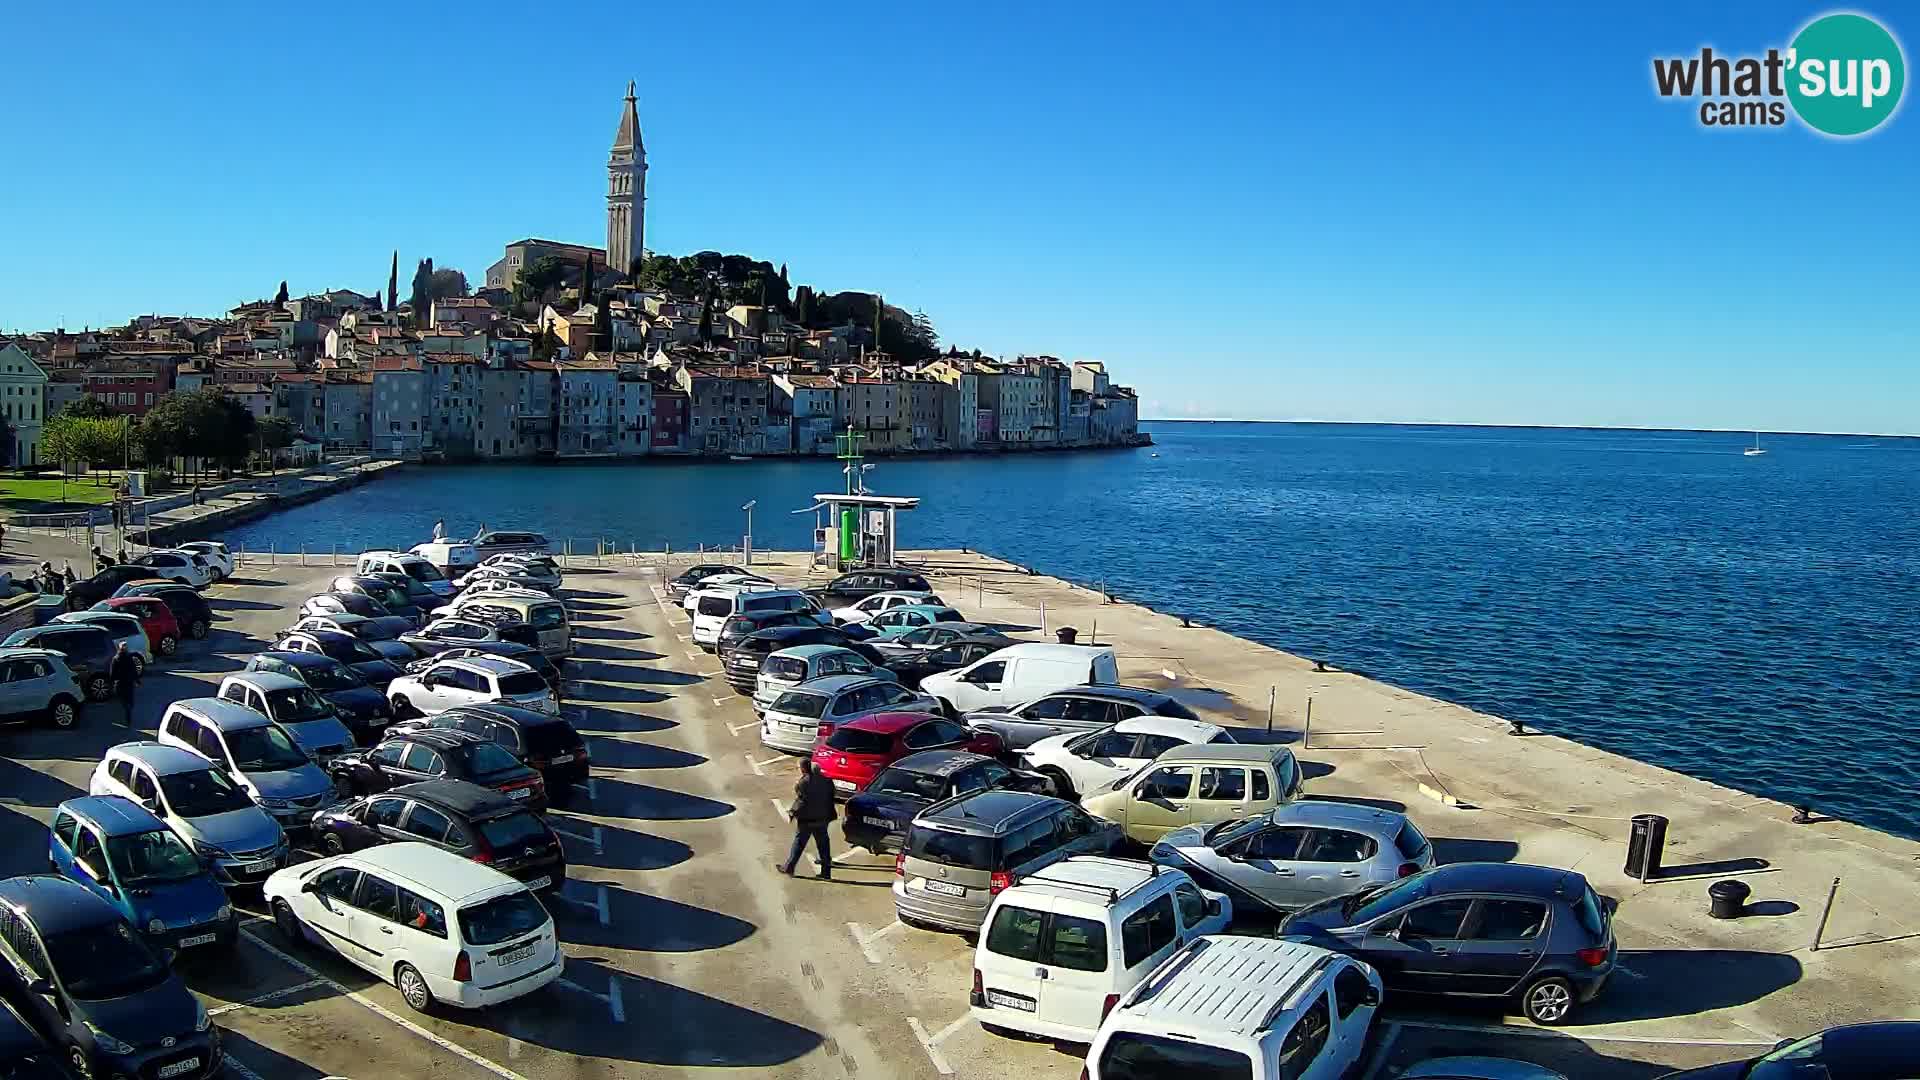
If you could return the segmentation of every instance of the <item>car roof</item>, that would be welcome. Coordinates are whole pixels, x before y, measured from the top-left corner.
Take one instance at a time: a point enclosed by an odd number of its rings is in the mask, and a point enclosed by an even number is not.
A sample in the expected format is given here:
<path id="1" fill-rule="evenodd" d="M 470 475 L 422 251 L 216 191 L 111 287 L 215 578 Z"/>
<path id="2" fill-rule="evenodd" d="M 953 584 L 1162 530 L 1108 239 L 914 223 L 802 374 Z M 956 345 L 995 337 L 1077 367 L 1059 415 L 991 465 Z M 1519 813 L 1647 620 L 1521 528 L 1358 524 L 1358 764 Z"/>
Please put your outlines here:
<path id="1" fill-rule="evenodd" d="M 1905 1070 L 1912 1069 L 1920 1055 L 1920 1020 L 1872 1022 L 1831 1028 L 1822 1034 L 1823 1061 L 1843 1066 L 1836 1075 L 1852 1075 L 1851 1069 L 1901 1069 L 1899 1073 L 1888 1071 L 1885 1075 L 1889 1077 L 1909 1075 Z"/>
<path id="2" fill-rule="evenodd" d="M 257 727 L 271 726 L 272 721 L 259 712 L 238 703 L 215 697 L 197 697 L 176 701 L 169 707 L 182 709 L 206 720 L 222 732 Z"/>
<path id="3" fill-rule="evenodd" d="M 1397 830 L 1406 823 L 1406 815 L 1373 806 L 1314 798 L 1298 799 L 1274 808 L 1268 815 L 1270 821 L 1277 824 L 1342 825 L 1350 827 L 1374 827 Z"/>
<path id="4" fill-rule="evenodd" d="M 120 755 L 147 767 L 157 776 L 166 776 L 207 770 L 212 767 L 206 758 L 182 748 L 150 741 L 118 744 L 107 749 L 107 755 Z"/>
<path id="5" fill-rule="evenodd" d="M 472 715 L 483 715 L 489 719 L 507 722 L 523 730 L 529 730 L 546 727 L 561 726 L 571 729 L 572 725 L 566 718 L 503 702 L 481 702 L 454 706 L 445 712 Z"/>
<path id="6" fill-rule="evenodd" d="M 257 671 L 242 671 L 227 675 L 221 684 L 223 688 L 228 681 L 244 683 L 262 691 L 297 689 L 304 687 L 304 683 L 291 677 L 277 672 Z"/>
<path id="7" fill-rule="evenodd" d="M 34 658 L 38 659 L 59 658 L 64 659 L 64 655 L 56 651 L 41 647 L 26 645 L 17 646 L 0 646 L 0 659 L 11 658 Z"/>
<path id="8" fill-rule="evenodd" d="M 1046 696 L 1066 695 L 1144 703 L 1157 703 L 1174 700 L 1170 695 L 1164 692 L 1147 688 L 1119 685 L 1084 685 L 1064 688 Z"/>
<path id="9" fill-rule="evenodd" d="M 1338 955 L 1317 946 L 1274 938 L 1211 935 L 1199 938 L 1162 965 L 1123 1002 L 1118 1013 L 1130 1020 L 1178 1027 L 1186 1031 L 1222 1028 L 1241 1035 L 1252 1035 L 1289 1006 L 1303 988 L 1315 985 L 1315 976 L 1338 960 Z"/>
<path id="10" fill-rule="evenodd" d="M 400 739 L 422 743 L 441 749 L 472 746 L 481 742 L 491 742 L 478 734 L 456 729 L 434 728 L 412 728 L 397 732 L 392 732 L 383 737 L 382 742 Z"/>
<path id="11" fill-rule="evenodd" d="M 450 665 L 499 676 L 530 670 L 528 665 L 509 658 L 493 656 L 471 656 L 443 662 Z"/>
<path id="12" fill-rule="evenodd" d="M 957 610 L 947 605 L 937 604 L 906 604 L 891 608 L 888 612 L 915 612 L 933 615 Z"/>
<path id="13" fill-rule="evenodd" d="M 1037 872 L 1025 876 L 1008 892 L 1017 894 L 1017 899 L 1050 899 L 1045 909 L 1057 911 L 1078 904 L 1100 909 L 1111 906 L 1141 887 L 1163 876 L 1173 881 L 1175 873 L 1184 880 L 1186 876 L 1151 863 L 1101 856 L 1075 856 L 1055 863 Z"/>
<path id="14" fill-rule="evenodd" d="M 1464 862 L 1445 864 L 1426 871 L 1433 889 L 1454 892 L 1508 892 L 1541 897 L 1559 895 L 1575 901 L 1585 892 L 1587 882 L 1578 872 L 1559 868 L 1517 863 Z"/>
<path id="15" fill-rule="evenodd" d="M 416 841 L 375 845 L 345 857 L 341 861 L 374 871 L 398 884 L 411 885 L 458 902 L 492 892 L 505 892 L 526 888 L 501 872 L 436 846 Z"/>
<path id="16" fill-rule="evenodd" d="M 986 756 L 970 752 L 946 749 L 918 751 L 896 760 L 888 767 L 925 775 L 947 777 L 980 762 L 992 760 Z"/>
<path id="17" fill-rule="evenodd" d="M 903 711 L 885 711 L 865 715 L 838 726 L 842 727 L 885 734 L 896 734 L 930 718 L 931 714 L 923 712 Z"/>
<path id="18" fill-rule="evenodd" d="M 420 799 L 468 817 L 489 816 L 504 810 L 517 809 L 522 805 L 495 790 L 462 780 L 437 779 L 398 786 L 373 796 L 389 795 Z"/>
<path id="19" fill-rule="evenodd" d="M 778 650 L 772 655 L 808 660 L 829 654 L 854 651 L 840 645 L 823 643 L 810 643 Z M 802 627 L 780 627 L 776 630 L 803 630 L 808 628 Z M 772 634 L 774 630 L 760 631 L 759 634 Z"/>
<path id="20" fill-rule="evenodd" d="M 990 789 L 956 797 L 923 811 L 918 820 L 933 820 L 943 825 L 977 829 L 1002 830 L 1022 819 L 1038 816 L 1061 805 L 1069 805 L 1062 800 L 1047 796 L 1004 789 Z"/>
<path id="21" fill-rule="evenodd" d="M 867 675 L 836 675 L 810 681 L 805 684 L 805 688 L 830 695 L 836 694 L 857 686 L 886 681 Z"/>
<path id="22" fill-rule="evenodd" d="M 130 835 L 161 830 L 168 827 L 144 807 L 120 796 L 83 796 L 62 802 L 57 809 L 67 811 L 96 825 L 109 837 Z"/>
<path id="23" fill-rule="evenodd" d="M 1079 662 L 1088 660 L 1096 653 L 1112 653 L 1112 647 L 1107 645 L 1073 645 L 1038 642 L 1014 642 L 987 659 L 1006 659 L 1020 657 L 1032 657 Z"/>
<path id="24" fill-rule="evenodd" d="M 123 921 L 122 916 L 107 900 L 76 882 L 66 878 L 49 874 L 34 874 L 0 880 L 0 901 L 25 912 L 43 937 Z"/>
<path id="25" fill-rule="evenodd" d="M 263 650 L 254 656 L 268 656 L 292 666 L 317 666 L 338 664 L 339 662 L 323 654 L 292 650 Z M 251 672 L 248 674 L 259 674 L 259 672 Z"/>
<path id="26" fill-rule="evenodd" d="M 1159 764 L 1187 761 L 1230 762 L 1251 764 L 1276 762 L 1293 756 L 1287 747 L 1266 744 L 1198 743 L 1178 746 L 1168 749 L 1155 760 Z M 1191 726 L 1194 721 L 1180 721 Z M 1163 720 L 1176 718 L 1154 718 Z M 1218 725 L 1205 725 L 1212 728 Z"/>
<path id="27" fill-rule="evenodd" d="M 1222 726 L 1206 722 L 1154 715 L 1142 715 L 1120 721 L 1113 726 L 1114 731 L 1124 734 L 1150 734 L 1181 738 L 1195 744 L 1207 744 L 1209 740 L 1224 732 Z M 1269 754 L 1255 755 L 1256 759 L 1265 759 Z"/>

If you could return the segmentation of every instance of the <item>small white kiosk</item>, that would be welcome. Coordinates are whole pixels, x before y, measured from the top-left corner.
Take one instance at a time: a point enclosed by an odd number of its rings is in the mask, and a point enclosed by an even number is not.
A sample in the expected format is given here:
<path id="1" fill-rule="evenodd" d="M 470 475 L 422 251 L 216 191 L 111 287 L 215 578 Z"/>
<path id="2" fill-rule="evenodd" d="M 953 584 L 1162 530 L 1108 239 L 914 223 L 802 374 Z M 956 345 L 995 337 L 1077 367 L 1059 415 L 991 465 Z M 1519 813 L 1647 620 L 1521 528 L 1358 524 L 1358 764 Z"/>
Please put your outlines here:
<path id="1" fill-rule="evenodd" d="M 896 565 L 897 545 L 897 513 L 918 508 L 919 498 L 860 494 L 827 493 L 814 495 L 815 505 L 810 508 L 816 515 L 814 562 L 836 569 L 858 566 L 871 567 L 892 567 Z"/>

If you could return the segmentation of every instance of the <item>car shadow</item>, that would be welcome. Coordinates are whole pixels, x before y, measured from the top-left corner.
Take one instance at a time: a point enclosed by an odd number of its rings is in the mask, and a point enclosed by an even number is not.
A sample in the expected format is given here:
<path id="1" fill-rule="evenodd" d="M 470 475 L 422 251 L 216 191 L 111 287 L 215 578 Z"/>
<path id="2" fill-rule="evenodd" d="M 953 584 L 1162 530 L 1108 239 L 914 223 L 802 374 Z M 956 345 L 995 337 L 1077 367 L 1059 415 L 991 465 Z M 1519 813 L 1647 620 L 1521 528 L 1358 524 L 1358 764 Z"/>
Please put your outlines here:
<path id="1" fill-rule="evenodd" d="M 670 747 L 596 736 L 589 744 L 593 765 L 605 769 L 679 769 L 704 764 L 708 759 L 701 755 Z"/>
<path id="2" fill-rule="evenodd" d="M 576 642 L 571 666 L 578 667 L 591 662 L 622 661 L 643 662 L 664 659 L 664 654 L 638 649 L 630 649 L 594 642 Z"/>
<path id="3" fill-rule="evenodd" d="M 1672 1075 L 1674 1065 L 1658 1061 L 1618 1058 L 1602 1053 L 1574 1034 L 1535 1027 L 1514 1027 L 1510 1034 L 1475 1024 L 1473 1031 L 1463 1032 L 1444 1027 L 1427 1028 L 1416 1023 L 1397 1028 L 1398 1037 L 1388 1044 L 1379 1065 L 1382 1075 L 1399 1075 L 1419 1063 L 1450 1057 L 1495 1058 L 1529 1063 L 1563 1076 L 1593 1080 L 1647 1080 Z M 1728 1048 L 1719 1058 L 1738 1056 L 1741 1048 Z M 1443 1010 L 1440 1015 L 1457 1019 L 1457 1010 Z"/>
<path id="4" fill-rule="evenodd" d="M 652 952 L 688 953 L 727 947 L 752 935 L 758 929 L 753 923 L 716 911 L 607 884 L 607 925 L 602 925 L 597 913 L 580 904 L 562 905 L 570 910 L 560 937 L 570 944 Z"/>
<path id="5" fill-rule="evenodd" d="M 281 610 L 285 605 L 238 599 L 226 596 L 216 596 L 206 598 L 209 607 L 216 611 L 231 611 L 244 610 L 267 611 Z"/>
<path id="6" fill-rule="evenodd" d="M 1788 954 L 1744 950 L 1688 949 L 1680 950 L 1620 950 L 1618 964 L 1638 976 L 1630 987 L 1616 984 L 1578 1012 L 1574 1019 L 1581 1025 L 1604 1024 L 1692 1015 L 1751 1003 L 1799 982 L 1803 969 L 1799 960 Z"/>
<path id="7" fill-rule="evenodd" d="M 602 599 L 617 600 L 628 599 L 619 593 L 604 591 L 567 588 L 563 587 L 562 593 L 569 599 L 583 598 L 588 599 Z"/>
<path id="8" fill-rule="evenodd" d="M 1336 771 L 1336 766 L 1329 763 L 1296 758 L 1303 781 L 1309 781 L 1330 775 Z"/>
<path id="9" fill-rule="evenodd" d="M 597 626 L 575 628 L 571 636 L 577 640 L 648 640 L 652 635 L 637 631 Z"/>
<path id="10" fill-rule="evenodd" d="M 66 800 L 83 796 L 87 792 L 48 773 L 29 767 L 9 758 L 0 758 L 0 792 L 5 794 L 9 802 L 38 807 L 51 808 Z M 97 743 L 102 735 L 118 736 L 101 745 L 101 750 L 128 737 L 127 731 L 106 724 L 104 732 L 88 732 L 87 744 Z M 102 755 L 95 753 L 92 758 L 96 760 Z M 44 830 L 37 822 L 34 828 Z M 97 716 L 105 710 L 95 710 Z M 39 861 L 44 866 L 44 857 Z"/>
<path id="11" fill-rule="evenodd" d="M 680 841 L 614 825 L 599 825 L 556 815 L 549 818 L 549 823 L 562 833 L 563 846 L 570 866 L 587 866 L 611 870 L 659 870 L 683 863 L 693 856 L 692 847 Z M 594 808 L 584 802 L 573 808 L 592 813 Z M 596 835 L 599 841 L 598 850 L 592 844 Z"/>
<path id="12" fill-rule="evenodd" d="M 584 677 L 614 683 L 637 683 L 670 686 L 684 686 L 697 684 L 707 680 L 693 674 L 665 668 L 626 666 L 619 667 L 601 662 L 590 662 L 582 667 L 590 669 L 582 673 Z"/>
<path id="13" fill-rule="evenodd" d="M 696 820 L 717 818 L 733 813 L 735 808 L 732 804 L 655 786 L 598 776 L 595 783 L 597 793 L 593 801 L 594 813 L 601 816 L 614 816 L 637 820 Z"/>
<path id="14" fill-rule="evenodd" d="M 276 1080 L 324 1080 L 329 1074 L 265 1046 L 230 1028 L 222 1027 L 222 1049 L 231 1063 L 237 1063 L 255 1076 L 272 1077 Z M 223 1075 L 230 1076 L 244 1075 L 229 1067 Z"/>
<path id="15" fill-rule="evenodd" d="M 677 721 L 641 713 L 621 711 L 584 704 L 569 698 L 562 711 L 577 730 L 583 734 L 652 733 L 668 730 L 679 726 Z"/>
<path id="16" fill-rule="evenodd" d="M 1302 797 L 1309 801 L 1329 802 L 1368 807 L 1395 813 L 1406 813 L 1406 803 L 1396 800 L 1332 794 L 1311 793 Z"/>
<path id="17" fill-rule="evenodd" d="M 37 819 L 22 813 L 4 804 L 0 804 L 0 878 L 46 872 L 48 868 L 47 826 Z M 14 789 L 10 786 L 5 789 L 11 793 Z"/>
<path id="18" fill-rule="evenodd" d="M 1512 841 L 1463 838 L 1429 837 L 1436 863 L 1445 864 L 1471 862 L 1509 862 L 1518 856 L 1519 849 L 1518 844 Z"/>
<path id="19" fill-rule="evenodd" d="M 569 621 L 576 624 L 585 622 L 586 623 L 611 622 L 618 621 L 618 616 L 599 610 L 581 610 L 579 605 L 574 605 L 575 609 L 569 612 Z"/>
<path id="20" fill-rule="evenodd" d="M 1653 880 L 1661 880 L 1752 873 L 1770 869 L 1772 865 L 1768 860 L 1757 858 L 1737 858 L 1676 865 L 1663 866 Z"/>
<path id="21" fill-rule="evenodd" d="M 669 700 L 670 694 L 629 686 L 587 682 L 567 690 L 567 700 L 574 702 L 656 704 Z"/>
<path id="22" fill-rule="evenodd" d="M 1289 728 L 1276 728 L 1270 731 L 1263 724 L 1259 726 L 1244 726 L 1231 723 L 1221 724 L 1228 731 L 1235 742 L 1247 745 L 1289 745 L 1300 742 L 1300 732 Z"/>

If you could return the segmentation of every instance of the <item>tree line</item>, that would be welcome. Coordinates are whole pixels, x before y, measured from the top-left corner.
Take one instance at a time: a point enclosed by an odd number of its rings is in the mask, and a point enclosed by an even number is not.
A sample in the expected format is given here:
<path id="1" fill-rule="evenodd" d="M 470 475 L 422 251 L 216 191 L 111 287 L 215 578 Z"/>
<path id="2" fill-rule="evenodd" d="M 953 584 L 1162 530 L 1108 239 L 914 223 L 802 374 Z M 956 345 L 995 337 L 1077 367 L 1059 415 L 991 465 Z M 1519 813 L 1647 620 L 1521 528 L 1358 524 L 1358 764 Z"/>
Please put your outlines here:
<path id="1" fill-rule="evenodd" d="M 100 400 L 89 397 L 74 401 L 46 421 L 42 435 L 42 458 L 48 462 L 104 467 L 135 463 L 162 467 L 176 458 L 193 459 L 202 469 L 208 465 L 237 469 L 252 453 L 273 451 L 290 446 L 298 435 L 290 421 L 277 415 L 258 419 L 242 404 L 211 387 L 169 393 L 156 402 L 143 418 L 118 414 Z"/>

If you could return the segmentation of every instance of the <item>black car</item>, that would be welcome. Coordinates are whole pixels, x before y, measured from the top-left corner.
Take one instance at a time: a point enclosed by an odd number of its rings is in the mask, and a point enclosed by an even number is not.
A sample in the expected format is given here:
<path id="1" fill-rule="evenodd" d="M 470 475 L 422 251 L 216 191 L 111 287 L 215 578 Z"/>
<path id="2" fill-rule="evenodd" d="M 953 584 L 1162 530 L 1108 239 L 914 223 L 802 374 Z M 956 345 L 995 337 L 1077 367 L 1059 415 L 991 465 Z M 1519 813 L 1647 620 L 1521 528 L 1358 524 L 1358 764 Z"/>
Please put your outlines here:
<path id="1" fill-rule="evenodd" d="M 892 636 L 875 639 L 875 647 L 890 660 L 910 660 L 939 647 L 964 639 L 998 639 L 1009 645 L 1018 643 L 991 624 L 968 622 L 945 621 L 920 626 Z"/>
<path id="2" fill-rule="evenodd" d="M 523 619 L 517 611 L 505 605 L 488 603 L 484 600 L 474 600 L 461 605 L 454 617 L 479 622 L 491 628 L 498 639 L 536 646 L 539 644 L 538 631 Z"/>
<path id="3" fill-rule="evenodd" d="M 811 644 L 836 645 L 857 653 L 877 667 L 887 666 L 883 657 L 874 647 L 846 633 L 849 627 L 829 627 L 810 622 L 801 625 L 780 626 L 759 630 L 745 637 L 728 650 L 723 662 L 725 673 L 730 686 L 740 693 L 751 694 L 755 689 L 759 669 L 766 656 L 781 649 Z"/>
<path id="4" fill-rule="evenodd" d="M 536 810 L 545 810 L 548 800 L 542 776 L 491 740 L 461 730 L 423 729 L 393 733 L 371 750 L 347 753 L 334 758 L 325 766 L 337 789 L 350 795 L 376 794 L 401 785 L 436 779 L 464 780 L 496 791 L 518 803 Z"/>
<path id="5" fill-rule="evenodd" d="M 1015 642 L 997 635 L 960 638 L 950 643 L 905 659 L 888 659 L 885 664 L 896 674 L 903 685 L 917 689 L 926 675 L 955 670 L 968 665 Z"/>
<path id="6" fill-rule="evenodd" d="M 223 1067 L 220 1035 L 205 1010 L 160 954 L 151 948 L 107 900 L 74 881 L 50 875 L 30 875 L 0 881 L 0 987 L 44 1040 L 65 1047 L 73 1072 L 94 1077 L 140 1076 L 193 1080 L 218 1075 Z"/>
<path id="7" fill-rule="evenodd" d="M 575 786 L 589 779 L 591 758 L 584 739 L 565 718 L 503 703 L 461 705 L 434 715 L 404 722 L 395 730 L 429 728 L 462 731 L 490 739 L 541 774 L 552 805 L 564 807 L 572 800 Z"/>
<path id="8" fill-rule="evenodd" d="M 153 568 L 130 564 L 119 564 L 104 568 L 88 578 L 77 581 L 66 589 L 66 610 L 71 611 L 85 610 L 95 604 L 114 595 L 117 590 L 130 582 L 156 577 Z"/>
<path id="9" fill-rule="evenodd" d="M 164 602 L 175 618 L 177 624 L 187 637 L 198 640 L 207 638 L 213 619 L 213 612 L 208 602 L 200 593 L 188 586 L 172 582 L 137 585 L 130 591 L 131 595 L 151 596 Z"/>
<path id="10" fill-rule="evenodd" d="M 286 634 L 271 647 L 276 650 L 318 653 L 339 661 L 350 668 L 370 685 L 384 692 L 389 684 L 401 674 L 402 669 L 367 643 L 345 632 L 313 630 Z"/>
<path id="11" fill-rule="evenodd" d="M 444 606 L 450 601 L 434 591 L 427 583 L 403 573 L 379 572 L 360 576 L 380 580 L 405 590 L 409 602 L 424 613 L 429 613 Z"/>
<path id="12" fill-rule="evenodd" d="M 393 614 L 379 601 L 369 596 L 353 592 L 339 592 L 330 591 L 312 595 L 299 608 L 300 616 L 343 612 L 369 618 L 385 617 Z"/>
<path id="13" fill-rule="evenodd" d="M 425 610 L 414 601 L 407 587 L 396 583 L 386 578 L 369 575 L 343 575 L 330 581 L 330 594 L 350 593 L 365 596 L 379 604 L 391 615 L 405 618 L 417 626 L 424 617 Z"/>
<path id="14" fill-rule="evenodd" d="M 424 657 L 435 658 L 449 650 L 501 642 L 538 647 L 538 633 L 524 621 L 496 623 L 483 614 L 463 609 L 458 614 L 442 616 L 420 630 L 404 635 L 399 639 Z"/>
<path id="15" fill-rule="evenodd" d="M 42 648 L 62 654 L 69 668 L 89 699 L 103 702 L 113 690 L 110 671 L 117 640 L 101 627 L 82 624 L 50 623 L 18 631 L 7 638 L 10 646 Z"/>
<path id="16" fill-rule="evenodd" d="M 818 613 L 810 611 L 764 611 L 732 615 L 724 620 L 716 638 L 715 653 L 724 664 L 729 650 L 751 634 L 764 629 L 793 626 L 821 626 L 826 624 Z"/>
<path id="17" fill-rule="evenodd" d="M 848 606 L 877 593 L 895 591 L 932 592 L 931 586 L 922 575 L 908 571 L 889 569 L 876 569 L 843 573 L 822 587 L 805 590 L 826 610 Z"/>
<path id="18" fill-rule="evenodd" d="M 74 1075 L 63 1063 L 64 1051 L 51 1043 L 26 1020 L 21 1008 L 6 998 L 0 996 L 0 1076 L 10 1080 L 73 1080 Z"/>
<path id="19" fill-rule="evenodd" d="M 494 868 L 540 891 L 558 891 L 566 879 L 566 860 L 559 837 L 526 804 L 467 781 L 445 779 L 406 784 L 322 810 L 313 816 L 313 835 L 327 854 L 339 854 L 389 842 L 423 841 Z"/>
<path id="20" fill-rule="evenodd" d="M 446 648 L 433 656 L 413 661 L 406 669 L 409 674 L 421 674 L 437 661 L 482 656 L 489 656 L 514 660 L 533 668 L 558 695 L 562 689 L 562 674 L 547 655 L 536 647 L 509 641 L 476 641 L 460 646 Z"/>
<path id="21" fill-rule="evenodd" d="M 1000 788 L 1046 795 L 1054 794 L 1052 783 L 1036 772 L 1013 769 L 990 757 L 958 750 L 929 750 L 908 755 L 885 767 L 864 789 L 847 800 L 842 830 L 848 845 L 876 852 L 901 850 L 908 825 L 921 810 L 933 803 L 970 792 Z"/>
<path id="22" fill-rule="evenodd" d="M 666 582 L 664 588 L 669 597 L 677 601 L 683 599 L 687 592 L 709 577 L 724 574 L 745 574 L 750 572 L 741 567 L 718 564 L 700 564 L 688 568 Z"/>
<path id="23" fill-rule="evenodd" d="M 1920 1076 L 1920 1020 L 1873 1022 L 1837 1027 L 1807 1037 L 1780 1041 L 1773 1050 L 1759 1057 L 1665 1074 L 1660 1080 L 1858 1080 L 1886 1080 Z"/>
<path id="24" fill-rule="evenodd" d="M 357 673 L 343 663 L 321 653 L 297 651 L 268 650 L 257 653 L 248 659 L 245 670 L 282 674 L 302 682 L 332 704 L 340 718 L 352 732 L 358 745 L 371 746 L 378 740 L 392 719 L 392 709 L 383 691 L 369 684 Z"/>
<path id="25" fill-rule="evenodd" d="M 1612 902 L 1597 895 L 1582 875 L 1569 870 L 1521 864 L 1457 863 L 1435 867 L 1393 882 L 1308 906 L 1284 920 L 1278 934 L 1355 956 L 1376 968 L 1389 991 L 1515 1001 L 1529 1019 L 1544 1026 L 1567 1023 L 1579 1005 L 1598 997 L 1614 969 L 1617 949 L 1612 930 Z"/>

